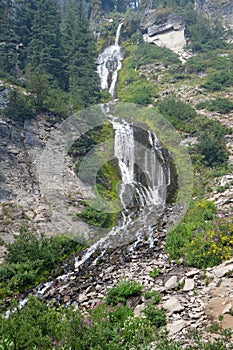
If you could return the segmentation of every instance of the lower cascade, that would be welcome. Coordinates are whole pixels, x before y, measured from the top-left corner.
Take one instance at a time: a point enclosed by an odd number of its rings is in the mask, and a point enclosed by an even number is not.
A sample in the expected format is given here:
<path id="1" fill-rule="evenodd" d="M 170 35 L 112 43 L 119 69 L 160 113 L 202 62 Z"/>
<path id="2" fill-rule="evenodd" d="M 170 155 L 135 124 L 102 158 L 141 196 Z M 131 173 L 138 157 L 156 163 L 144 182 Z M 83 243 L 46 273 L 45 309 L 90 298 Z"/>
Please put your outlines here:
<path id="1" fill-rule="evenodd" d="M 108 111 L 108 107 L 104 106 L 105 112 L 112 124 L 115 133 L 114 140 L 114 154 L 117 161 L 121 177 L 121 184 L 118 190 L 122 209 L 119 221 L 117 226 L 111 229 L 109 233 L 102 238 L 88 249 L 81 260 L 76 259 L 75 269 L 78 269 L 87 260 L 91 257 L 94 252 L 98 249 L 104 254 L 107 248 L 115 248 L 120 245 L 129 244 L 133 242 L 133 248 L 142 240 L 146 239 L 150 246 L 153 247 L 153 235 L 154 229 L 160 217 L 164 211 L 168 192 L 167 189 L 171 182 L 170 175 L 170 157 L 164 155 L 164 151 L 159 141 L 153 132 L 136 127 L 125 121 L 118 121 L 111 117 Z"/>

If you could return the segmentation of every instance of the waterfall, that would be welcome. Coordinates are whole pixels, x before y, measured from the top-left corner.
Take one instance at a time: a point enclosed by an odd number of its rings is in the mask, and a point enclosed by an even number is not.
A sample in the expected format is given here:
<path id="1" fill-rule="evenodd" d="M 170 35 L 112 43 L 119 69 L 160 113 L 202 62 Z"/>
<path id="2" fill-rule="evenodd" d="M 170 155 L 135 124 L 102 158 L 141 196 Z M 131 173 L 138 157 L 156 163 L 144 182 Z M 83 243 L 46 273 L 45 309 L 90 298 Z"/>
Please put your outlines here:
<path id="1" fill-rule="evenodd" d="M 107 47 L 103 52 L 99 54 L 97 61 L 98 67 L 97 65 L 97 70 L 100 77 L 102 90 L 107 90 L 111 94 L 113 98 L 115 98 L 116 92 L 116 86 L 118 75 L 118 71 L 121 69 L 122 65 L 121 61 L 123 60 L 123 56 L 121 51 L 121 47 L 119 45 L 119 39 L 122 26 L 124 22 L 121 22 L 118 26 L 116 34 L 115 41 L 114 45 Z"/>
<path id="2" fill-rule="evenodd" d="M 121 177 L 121 184 L 118 190 L 120 200 L 122 208 L 121 217 L 118 222 L 117 226 L 110 230 L 110 232 L 89 248 L 84 255 L 81 260 L 76 259 L 75 268 L 77 269 L 92 256 L 94 252 L 98 249 L 104 254 L 107 248 L 134 242 L 134 246 L 142 239 L 147 238 L 150 246 L 153 246 L 153 229 L 157 220 L 163 212 L 166 203 L 167 187 L 170 183 L 169 160 L 164 157 L 161 145 L 155 134 L 151 131 L 143 130 L 143 144 L 137 141 L 140 130 L 126 121 L 120 121 L 110 115 L 109 104 L 101 106 L 103 111 L 113 127 L 114 131 L 114 154 L 119 166 Z M 114 98 L 118 72 L 121 67 L 121 62 L 123 58 L 119 44 L 119 39 L 121 30 L 123 23 L 119 23 L 116 34 L 115 44 L 108 47 L 99 55 L 98 62 L 98 72 L 100 76 L 102 90 L 108 90 Z"/>
<path id="3" fill-rule="evenodd" d="M 76 259 L 75 268 L 77 269 L 85 263 L 98 248 L 104 254 L 107 248 L 114 248 L 121 244 L 129 244 L 133 242 L 134 247 L 138 242 L 146 239 L 152 248 L 153 244 L 153 228 L 164 210 L 166 202 L 167 191 L 167 187 L 170 182 L 169 163 L 169 159 L 164 158 L 162 148 L 159 141 L 154 133 L 150 131 L 144 131 L 145 138 L 144 145 L 136 141 L 139 129 L 130 124 L 126 121 L 118 121 L 110 115 L 108 109 L 103 109 L 112 125 L 115 133 L 114 140 L 114 154 L 119 166 L 121 177 L 121 184 L 118 191 L 122 209 L 121 216 L 116 227 L 112 228 L 109 233 L 89 248 L 84 255 L 81 260 Z M 142 177 L 144 181 L 139 180 Z"/>

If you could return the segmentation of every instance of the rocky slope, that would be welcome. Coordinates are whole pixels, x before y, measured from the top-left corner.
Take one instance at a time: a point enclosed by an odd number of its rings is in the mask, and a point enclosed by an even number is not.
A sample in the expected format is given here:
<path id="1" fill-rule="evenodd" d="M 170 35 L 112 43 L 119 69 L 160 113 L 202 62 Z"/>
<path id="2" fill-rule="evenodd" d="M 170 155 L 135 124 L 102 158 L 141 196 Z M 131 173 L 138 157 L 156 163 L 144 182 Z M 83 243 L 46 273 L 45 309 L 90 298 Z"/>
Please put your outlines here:
<path id="1" fill-rule="evenodd" d="M 195 0 L 195 8 L 199 11 L 205 15 L 210 18 L 217 19 L 222 18 L 226 25 L 232 28 L 233 28 L 233 4 L 231 0 Z"/>
<path id="2" fill-rule="evenodd" d="M 185 345 L 190 345 L 190 331 L 197 330 L 201 332 L 203 339 L 207 339 L 211 336 L 207 330 L 215 323 L 219 325 L 214 330 L 215 334 L 211 334 L 212 338 L 217 336 L 218 327 L 225 329 L 233 326 L 233 291 L 233 259 L 213 268 L 209 268 L 205 271 L 186 267 L 181 260 L 178 265 L 174 261 L 170 261 L 164 249 L 165 229 L 159 229 L 154 232 L 155 247 L 149 248 L 146 243 L 141 243 L 136 247 L 123 247 L 106 253 L 96 261 L 94 257 L 78 269 L 74 269 L 74 263 L 70 262 L 63 265 L 66 273 L 58 278 L 31 290 L 30 293 L 36 295 L 46 301 L 51 300 L 57 305 L 61 304 L 72 305 L 84 312 L 88 309 L 103 301 L 106 296 L 108 290 L 118 282 L 124 279 L 134 279 L 141 283 L 146 291 L 158 291 L 162 296 L 159 306 L 165 310 L 168 322 L 167 327 L 171 337 Z M 135 315 L 142 316 L 147 302 L 143 296 L 128 300 L 128 305 L 134 309 Z M 149 275 L 155 268 L 160 269 L 161 273 L 157 278 L 153 278 Z M 21 295 L 21 302 L 25 296 L 25 295 Z M 154 349 L 153 343 L 150 349 Z"/>

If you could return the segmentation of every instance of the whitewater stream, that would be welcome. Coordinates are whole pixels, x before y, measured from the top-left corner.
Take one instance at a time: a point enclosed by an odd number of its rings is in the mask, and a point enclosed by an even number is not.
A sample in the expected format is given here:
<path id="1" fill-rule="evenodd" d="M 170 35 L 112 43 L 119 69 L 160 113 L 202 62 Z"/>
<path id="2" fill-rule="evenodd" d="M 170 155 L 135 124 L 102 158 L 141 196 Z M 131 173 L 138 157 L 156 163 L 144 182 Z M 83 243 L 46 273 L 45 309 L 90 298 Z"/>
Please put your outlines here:
<path id="1" fill-rule="evenodd" d="M 141 129 L 136 127 L 125 120 L 119 120 L 111 115 L 109 106 L 111 102 L 102 106 L 102 110 L 112 125 L 114 132 L 114 155 L 120 169 L 121 181 L 118 191 L 122 209 L 121 215 L 117 226 L 110 230 L 110 232 L 89 248 L 81 259 L 76 259 L 75 268 L 78 269 L 86 261 L 90 258 L 97 249 L 101 251 L 103 256 L 107 248 L 114 248 L 120 245 L 128 244 L 134 242 L 129 249 L 134 249 L 142 239 L 147 240 L 150 247 L 153 247 L 153 232 L 160 215 L 163 213 L 165 207 L 167 195 L 167 186 L 171 183 L 170 174 L 170 158 L 163 155 L 163 150 L 159 141 L 154 133 L 148 130 Z M 98 72 L 100 77 L 102 90 L 107 90 L 114 98 L 116 98 L 116 88 L 118 73 L 122 66 L 121 64 L 123 57 L 121 48 L 119 44 L 119 40 L 123 22 L 118 25 L 116 35 L 115 44 L 108 47 L 98 56 Z M 136 141 L 141 136 L 143 140 L 143 144 Z M 97 258 L 94 263 L 99 259 Z"/>
<path id="2" fill-rule="evenodd" d="M 129 251 L 133 251 L 137 246 L 139 242 L 146 242 L 149 247 L 154 247 L 154 243 L 153 234 L 161 216 L 164 212 L 166 205 L 167 194 L 167 189 L 171 182 L 170 165 L 170 159 L 167 152 L 165 152 L 154 132 L 139 127 L 125 120 L 120 120 L 110 114 L 110 105 L 112 102 L 102 106 L 102 110 L 111 124 L 114 131 L 114 156 L 117 161 L 121 179 L 121 183 L 118 190 L 119 198 L 121 205 L 121 211 L 117 226 L 113 228 L 105 235 L 87 249 L 81 258 L 75 258 L 75 271 L 77 272 L 97 251 L 102 253 L 94 260 L 92 257 L 92 265 L 96 263 L 100 257 L 104 255 L 108 248 L 112 249 L 120 246 L 127 245 Z M 119 42 L 123 21 L 118 26 L 114 45 L 108 47 L 98 56 L 98 72 L 100 77 L 102 89 L 109 92 L 115 100 L 116 98 L 116 88 L 118 73 L 122 65 L 123 55 Z M 41 297 L 55 283 L 51 281 L 39 285 L 34 290 L 34 294 Z M 65 281 L 75 272 L 72 271 L 60 276 L 56 280 Z M 21 302 L 22 307 L 25 303 L 26 299 Z"/>

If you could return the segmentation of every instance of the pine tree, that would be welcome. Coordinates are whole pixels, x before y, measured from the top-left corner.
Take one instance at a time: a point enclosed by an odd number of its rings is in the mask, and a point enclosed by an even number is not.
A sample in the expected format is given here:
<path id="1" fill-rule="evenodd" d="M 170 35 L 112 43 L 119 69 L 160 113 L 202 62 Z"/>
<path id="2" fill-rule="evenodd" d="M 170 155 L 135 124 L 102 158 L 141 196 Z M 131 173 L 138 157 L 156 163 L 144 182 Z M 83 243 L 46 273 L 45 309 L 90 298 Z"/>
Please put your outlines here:
<path id="1" fill-rule="evenodd" d="M 68 65 L 68 90 L 72 98 L 72 102 L 75 108 L 82 108 L 98 102 L 100 93 L 99 81 L 97 73 L 95 40 L 89 28 L 89 24 L 83 9 L 81 0 L 76 1 L 74 0 L 68 0 L 66 6 L 63 27 L 63 38 L 66 57 Z"/>
<path id="2" fill-rule="evenodd" d="M 3 72 L 8 73 L 15 74 L 16 54 L 16 43 L 14 33 L 13 10 L 13 2 L 9 0 L 3 1 L 5 0 L 0 0 L 0 68 Z"/>
<path id="3" fill-rule="evenodd" d="M 15 26 L 15 30 L 19 43 L 19 47 L 18 54 L 19 52 L 18 60 L 23 70 L 28 63 L 27 57 L 28 53 L 28 46 L 32 38 L 32 30 L 33 22 L 37 7 L 37 0 L 15 0 L 15 20 L 16 24 Z"/>
<path id="4" fill-rule="evenodd" d="M 28 45 L 28 57 L 33 71 L 38 71 L 48 76 L 51 83 L 53 80 L 55 87 L 58 81 L 59 86 L 63 88 L 65 80 L 64 71 L 64 63 L 62 57 L 61 37 L 60 28 L 61 19 L 58 10 L 58 5 L 56 0 L 36 0 L 36 10 L 33 17 L 31 39 Z"/>
<path id="5" fill-rule="evenodd" d="M 102 7 L 105 12 L 109 12 L 114 10 L 115 1 L 113 0 L 102 0 Z"/>
<path id="6" fill-rule="evenodd" d="M 64 88 L 65 84 L 64 65 L 62 53 L 60 25 L 61 25 L 61 16 L 57 0 L 15 0 L 16 12 L 16 33 L 20 42 L 19 59 L 21 68 L 29 67 L 31 72 L 39 72 L 47 76 L 50 82 L 55 86 L 59 86 Z"/>

